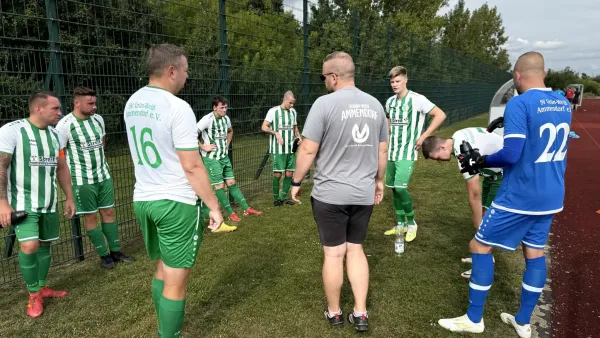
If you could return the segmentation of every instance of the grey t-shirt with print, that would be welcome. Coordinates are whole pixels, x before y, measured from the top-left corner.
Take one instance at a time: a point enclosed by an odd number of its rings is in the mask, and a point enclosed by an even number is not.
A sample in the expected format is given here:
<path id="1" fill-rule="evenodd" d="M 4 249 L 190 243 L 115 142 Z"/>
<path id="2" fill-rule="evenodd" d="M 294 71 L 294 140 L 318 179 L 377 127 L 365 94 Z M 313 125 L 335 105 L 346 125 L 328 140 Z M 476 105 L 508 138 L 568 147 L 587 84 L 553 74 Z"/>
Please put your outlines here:
<path id="1" fill-rule="evenodd" d="M 338 205 L 374 205 L 375 179 L 378 168 L 379 143 L 388 141 L 388 128 L 384 108 L 376 98 L 354 87 L 347 87 L 318 98 L 312 105 L 303 129 L 303 137 L 320 144 L 316 157 L 314 181 L 312 197 L 321 202 Z"/>

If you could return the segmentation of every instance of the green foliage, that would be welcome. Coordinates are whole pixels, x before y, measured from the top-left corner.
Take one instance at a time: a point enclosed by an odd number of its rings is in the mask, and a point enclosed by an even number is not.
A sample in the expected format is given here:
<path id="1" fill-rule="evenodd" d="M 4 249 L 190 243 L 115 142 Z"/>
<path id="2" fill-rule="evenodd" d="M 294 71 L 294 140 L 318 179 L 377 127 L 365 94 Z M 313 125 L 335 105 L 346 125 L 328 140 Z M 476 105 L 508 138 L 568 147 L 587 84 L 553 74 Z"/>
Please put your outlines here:
<path id="1" fill-rule="evenodd" d="M 475 57 L 486 63 L 492 64 L 504 70 L 508 70 L 511 66 L 508 53 L 502 46 L 507 42 L 501 16 L 496 7 L 490 8 L 487 3 L 475 10 L 471 13 L 465 6 L 464 0 L 460 0 L 457 4 L 450 12 L 445 15 L 444 29 L 441 37 L 442 43 L 446 46 Z"/>

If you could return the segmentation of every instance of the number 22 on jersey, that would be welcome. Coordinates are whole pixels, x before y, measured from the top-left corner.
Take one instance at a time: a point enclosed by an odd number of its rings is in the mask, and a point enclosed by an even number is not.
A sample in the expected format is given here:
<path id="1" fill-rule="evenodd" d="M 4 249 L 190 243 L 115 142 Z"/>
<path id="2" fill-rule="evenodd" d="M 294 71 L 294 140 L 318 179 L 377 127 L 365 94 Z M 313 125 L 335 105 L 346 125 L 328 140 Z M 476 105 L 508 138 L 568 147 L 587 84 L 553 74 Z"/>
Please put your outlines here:
<path id="1" fill-rule="evenodd" d="M 136 127 L 132 126 L 130 129 L 133 137 L 136 153 L 138 160 L 138 164 L 143 166 L 145 161 L 145 163 L 154 169 L 158 168 L 162 164 L 162 160 L 156 146 L 153 142 L 153 136 L 152 129 L 146 127 L 141 130 L 139 136 L 139 142 L 138 140 L 138 136 L 136 132 Z M 149 156 L 148 154 L 149 150 L 154 156 Z M 142 160 L 142 156 L 140 156 L 140 151 L 143 156 L 144 162 Z M 147 134 L 150 137 L 146 137 Z"/>
<path id="2" fill-rule="evenodd" d="M 534 163 L 541 163 L 553 161 L 556 162 L 565 160 L 566 154 L 566 149 L 568 135 L 570 131 L 570 126 L 566 123 L 561 123 L 556 126 L 551 123 L 545 123 L 540 128 L 540 136 L 541 138 L 547 129 L 549 136 L 548 142 L 542 154 L 538 158 Z M 549 151 L 556 140 L 558 135 L 561 130 L 564 131 L 563 136 L 562 142 L 560 146 L 557 151 Z"/>

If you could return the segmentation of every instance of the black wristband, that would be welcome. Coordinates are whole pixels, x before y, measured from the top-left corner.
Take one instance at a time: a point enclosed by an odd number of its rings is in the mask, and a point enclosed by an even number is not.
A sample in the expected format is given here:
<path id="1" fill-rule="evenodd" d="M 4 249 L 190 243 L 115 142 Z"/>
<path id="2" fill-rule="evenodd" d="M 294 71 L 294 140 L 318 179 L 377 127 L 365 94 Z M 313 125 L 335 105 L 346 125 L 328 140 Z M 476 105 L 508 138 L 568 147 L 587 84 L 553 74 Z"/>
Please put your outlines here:
<path id="1" fill-rule="evenodd" d="M 301 186 L 301 182 L 295 182 L 292 178 L 291 186 L 295 186 L 297 187 Z"/>

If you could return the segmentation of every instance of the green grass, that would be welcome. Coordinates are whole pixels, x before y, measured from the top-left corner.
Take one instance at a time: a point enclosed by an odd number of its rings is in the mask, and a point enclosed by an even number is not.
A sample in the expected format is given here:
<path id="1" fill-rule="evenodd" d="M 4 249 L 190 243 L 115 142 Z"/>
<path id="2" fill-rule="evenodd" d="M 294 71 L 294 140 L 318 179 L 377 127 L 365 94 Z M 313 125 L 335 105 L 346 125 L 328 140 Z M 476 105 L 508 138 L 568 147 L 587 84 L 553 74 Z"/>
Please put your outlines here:
<path id="1" fill-rule="evenodd" d="M 309 203 L 310 186 L 305 186 L 302 205 L 273 208 L 270 192 L 251 200 L 251 205 L 264 211 L 261 217 L 244 217 L 237 232 L 225 234 L 213 234 L 206 230 L 196 265 L 189 282 L 185 322 L 181 337 L 347 337 L 357 335 L 348 324 L 339 329 L 331 329 L 322 316 L 325 300 L 321 277 L 322 251 Z M 375 208 L 365 245 L 370 267 L 370 287 L 368 303 L 370 318 L 370 337 L 459 337 L 437 326 L 438 318 L 463 315 L 468 305 L 468 284 L 459 274 L 471 266 L 459 262 L 468 252 L 468 243 L 474 234 L 464 181 L 459 173 L 455 162 L 441 163 L 419 159 L 410 188 L 419 226 L 417 240 L 407 244 L 403 257 L 395 257 L 393 238 L 386 238 L 382 233 L 395 223 L 390 191 L 386 190 L 385 202 Z M 71 292 L 65 299 L 47 301 L 44 316 L 33 320 L 26 316 L 27 293 L 21 281 L 3 286 L 0 305 L 0 337 L 152 337 L 158 329 L 151 297 L 151 281 L 155 265 L 147 259 L 141 240 L 137 239 L 126 246 L 127 252 L 136 256 L 138 262 L 128 265 L 120 265 L 112 271 L 100 270 L 96 257 L 79 263 L 52 269 L 49 280 L 50 286 Z M 497 251 L 496 256 L 496 279 L 489 296 L 484 316 L 486 323 L 485 337 L 514 337 L 514 332 L 499 319 L 501 311 L 517 312 L 523 264 L 520 253 L 509 253 Z M 469 126 L 486 126 L 487 116 L 483 115 L 440 131 L 440 135 L 449 136 L 454 130 Z M 342 307 L 345 312 L 351 311 L 353 302 L 349 285 L 346 280 L 342 293 Z"/>

